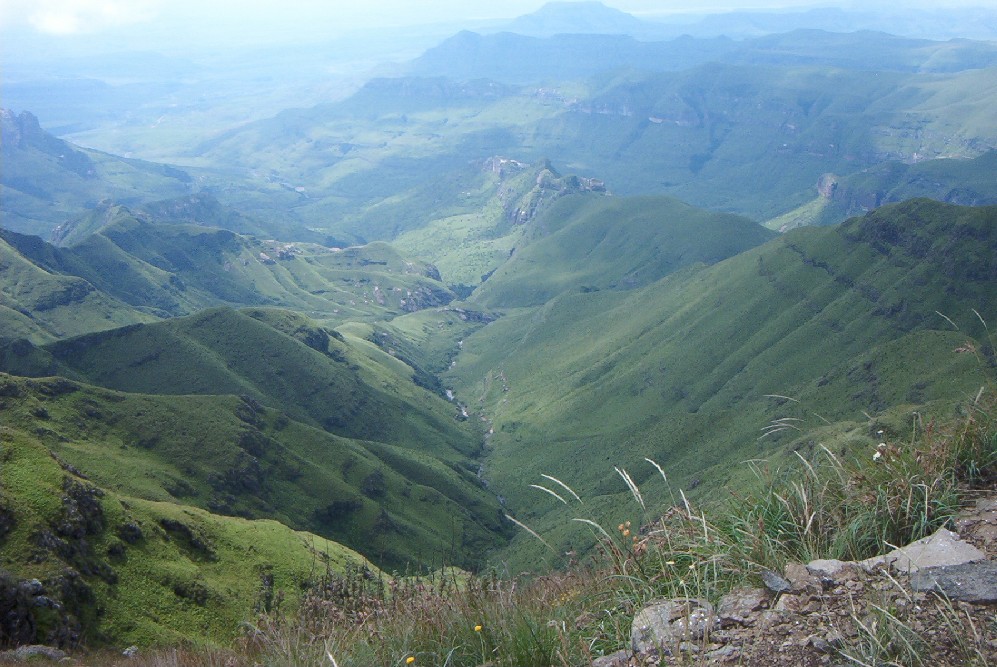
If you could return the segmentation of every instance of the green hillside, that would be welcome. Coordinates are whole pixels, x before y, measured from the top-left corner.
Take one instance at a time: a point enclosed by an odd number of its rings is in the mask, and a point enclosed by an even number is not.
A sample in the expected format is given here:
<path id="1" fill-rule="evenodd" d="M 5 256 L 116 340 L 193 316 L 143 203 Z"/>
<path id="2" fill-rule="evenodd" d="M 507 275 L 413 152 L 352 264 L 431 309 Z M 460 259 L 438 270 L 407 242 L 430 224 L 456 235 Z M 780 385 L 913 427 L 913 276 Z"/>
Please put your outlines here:
<path id="1" fill-rule="evenodd" d="M 182 504 L 163 492 L 163 499 L 150 499 L 156 480 L 178 465 L 196 467 L 204 461 L 188 457 L 195 449 L 172 459 L 122 436 L 137 436 L 127 419 L 130 406 L 172 411 L 180 417 L 185 407 L 91 389 L 59 379 L 32 381 L 0 375 L 5 416 L 0 438 L 4 482 L 0 496 L 0 583 L 6 603 L 5 628 L 18 628 L 14 641 L 62 645 L 111 641 L 118 644 L 226 643 L 238 636 L 240 624 L 252 617 L 255 607 L 272 605 L 279 590 L 293 606 L 301 589 L 326 573 L 343 573 L 347 568 L 368 567 L 360 554 L 312 534 L 296 532 L 279 522 L 223 516 Z"/>
<path id="2" fill-rule="evenodd" d="M 926 197 L 940 201 L 967 206 L 997 205 L 997 151 L 991 151 L 972 159 L 938 159 L 910 164 L 899 162 L 887 162 L 844 177 L 837 177 L 832 174 L 824 175 L 819 184 L 817 198 L 797 209 L 764 223 L 768 228 L 783 231 L 806 225 L 836 224 L 849 217 L 889 203 L 894 203 L 917 197 Z"/>
<path id="3" fill-rule="evenodd" d="M 792 416 L 808 429 L 839 421 L 853 421 L 863 443 L 872 436 L 862 415 L 974 394 L 994 373 L 993 343 L 973 309 L 989 322 L 997 322 L 996 208 L 958 208 L 921 199 L 882 209 L 836 228 L 802 229 L 710 267 L 692 267 L 625 294 L 607 291 L 562 294 L 540 307 L 513 311 L 466 338 L 446 381 L 457 387 L 457 397 L 491 424 L 485 476 L 519 516 L 562 546 L 585 543 L 586 537 L 568 529 L 569 509 L 527 486 L 549 473 L 570 485 L 587 501 L 585 510 L 616 525 L 626 488 L 612 466 L 627 468 L 639 484 L 659 475 L 644 457 L 663 465 L 675 489 L 697 487 L 697 494 L 715 493 L 743 460 L 774 455 L 797 432 L 792 429 L 758 440 L 771 420 Z M 519 563 L 538 556 L 536 543 L 527 536 L 508 553 Z"/>
<path id="4" fill-rule="evenodd" d="M 187 194 L 194 179 L 185 172 L 169 166 L 128 159 L 74 146 L 50 134 L 41 128 L 36 117 L 25 111 L 16 115 L 8 109 L 1 109 L 0 125 L 3 168 L 0 183 L 2 187 L 3 212 L 2 227 L 47 238 L 57 226 L 78 215 L 82 209 L 95 207 L 101 200 L 111 199 L 123 205 Z"/>
<path id="5" fill-rule="evenodd" d="M 400 234 L 392 244 L 408 254 L 431 260 L 448 284 L 463 292 L 473 289 L 509 260 L 516 248 L 548 226 L 545 213 L 565 196 L 587 193 L 598 200 L 607 194 L 604 183 L 596 179 L 560 174 L 549 161 L 544 160 L 532 166 L 510 159 L 496 156 L 462 170 L 446 185 L 434 182 L 427 186 L 372 207 L 362 219 L 382 219 L 405 210 L 410 218 L 429 205 L 425 200 L 430 196 L 440 197 L 453 196 L 453 201 L 446 206 L 433 206 L 438 217 Z"/>
<path id="6" fill-rule="evenodd" d="M 132 215 L 145 215 L 158 222 L 180 223 L 224 229 L 243 235 L 251 235 L 266 238 L 277 238 L 287 241 L 304 241 L 322 243 L 330 240 L 301 228 L 288 228 L 272 225 L 265 221 L 257 220 L 223 205 L 211 194 L 203 191 L 196 194 L 143 204 L 132 212 L 108 201 L 103 201 L 91 210 L 60 225 L 53 231 L 50 240 L 57 245 L 68 246 L 77 245 L 89 236 L 101 231 L 117 222 L 124 211 Z"/>
<path id="7" fill-rule="evenodd" d="M 7 307 L 24 315 L 3 323 L 11 330 L 1 335 L 6 338 L 26 338 L 38 342 L 155 319 L 188 314 L 219 305 L 290 307 L 324 320 L 384 318 L 448 303 L 455 295 L 441 283 L 435 267 L 423 261 L 411 260 L 384 244 L 338 249 L 311 244 L 264 241 L 221 229 L 183 223 L 163 222 L 120 206 L 111 206 L 100 216 L 106 220 L 101 228 L 67 249 L 53 246 L 38 238 L 0 229 L 0 252 L 4 253 L 2 293 Z"/>
<path id="8" fill-rule="evenodd" d="M 495 499 L 480 486 L 472 460 L 458 451 L 443 452 L 446 433 L 420 434 L 416 425 L 408 429 L 413 440 L 397 444 L 387 439 L 372 441 L 334 435 L 288 417 L 286 413 L 266 407 L 250 396 L 212 395 L 159 396 L 114 392 L 63 380 L 26 381 L 8 378 L 7 424 L 21 428 L 104 489 L 129 497 L 198 508 L 230 516 L 273 519 L 296 530 L 307 530 L 352 547 L 379 564 L 402 570 L 446 562 L 472 566 L 479 562 L 482 553 L 502 542 L 504 529 Z M 417 421 L 418 415 L 394 415 L 395 430 Z M 35 387 L 61 386 L 60 392 L 46 394 Z"/>
<path id="9" fill-rule="evenodd" d="M 737 216 L 707 212 L 666 197 L 610 198 L 577 195 L 563 198 L 529 224 L 525 237 L 516 246 L 510 257 L 473 295 L 472 302 L 493 308 L 503 308 L 541 305 L 561 293 L 574 290 L 630 289 L 649 284 L 679 269 L 698 263 L 712 264 L 769 240 L 772 235 L 752 221 Z"/>
<path id="10" fill-rule="evenodd" d="M 147 325 L 137 325 L 63 340 L 43 347 L 52 360 L 34 374 L 52 372 L 127 392 L 153 394 L 248 395 L 295 418 L 341 435 L 425 449 L 448 461 L 477 450 L 472 433 L 455 422 L 453 406 L 412 384 L 412 369 L 363 340 L 347 338 L 296 315 L 279 311 L 251 310 L 243 312 L 218 308 L 205 310 L 195 315 Z"/>
<path id="11" fill-rule="evenodd" d="M 357 240 L 393 239 L 426 226 L 429 221 L 452 220 L 460 226 L 480 210 L 483 182 L 467 168 L 498 156 L 528 164 L 550 157 L 563 172 L 601 179 L 615 195 L 668 194 L 695 205 L 768 220 L 812 201 L 817 183 L 826 173 L 843 177 L 888 161 L 912 162 L 941 157 L 975 157 L 997 146 L 997 131 L 991 111 L 995 95 L 993 67 L 937 73 L 900 68 L 877 71 L 819 66 L 806 59 L 786 56 L 758 64 L 702 63 L 679 71 L 607 70 L 583 80 L 553 82 L 543 87 L 455 83 L 444 79 L 409 77 L 373 81 L 353 97 L 338 104 L 285 112 L 274 119 L 248 125 L 197 148 L 197 158 L 202 164 L 246 165 L 241 177 L 228 172 L 217 179 L 219 200 L 253 214 L 335 237 Z"/>
<path id="12" fill-rule="evenodd" d="M 30 260 L 23 252 L 25 244 L 41 249 L 47 245 L 39 239 L 0 230 L 0 307 L 4 315 L 0 319 L 0 339 L 24 338 L 38 342 L 44 342 L 86 331 L 101 330 L 154 319 L 150 316 L 97 289 L 85 279 L 46 268 Z"/>
<path id="13" fill-rule="evenodd" d="M 540 121 L 536 131 L 546 151 L 574 172 L 595 172 L 618 194 L 663 192 L 702 207 L 731 211 L 767 219 L 810 200 L 820 177 L 827 173 L 846 175 L 890 159 L 907 161 L 944 156 L 976 156 L 993 146 L 997 131 L 987 111 L 996 70 L 974 70 L 946 76 L 881 72 L 871 77 L 866 72 L 806 67 L 737 66 L 712 64 L 676 73 L 637 74 L 609 77 L 582 102 L 555 117 Z"/>

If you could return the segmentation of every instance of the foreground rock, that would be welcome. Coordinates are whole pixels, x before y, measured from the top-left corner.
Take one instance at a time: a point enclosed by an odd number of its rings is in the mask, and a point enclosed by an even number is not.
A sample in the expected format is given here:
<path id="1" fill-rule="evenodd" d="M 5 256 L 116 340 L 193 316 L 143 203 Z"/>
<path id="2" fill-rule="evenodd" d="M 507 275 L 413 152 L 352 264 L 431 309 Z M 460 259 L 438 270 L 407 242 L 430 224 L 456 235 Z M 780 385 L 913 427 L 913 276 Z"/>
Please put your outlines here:
<path id="1" fill-rule="evenodd" d="M 600 667 L 645 667 L 649 665 L 727 665 L 829 667 L 848 664 L 888 664 L 868 654 L 870 645 L 903 654 L 905 638 L 917 637 L 920 660 L 935 667 L 997 663 L 997 641 L 992 637 L 997 592 L 997 561 L 990 560 L 997 530 L 997 502 L 986 501 L 956 522 L 969 539 L 942 528 L 931 536 L 866 561 L 815 560 L 807 564 L 789 563 L 782 573 L 767 571 L 760 575 L 765 588 L 737 587 L 719 600 L 715 609 L 705 600 L 686 598 L 656 600 L 642 608 L 633 619 L 630 649 L 597 659 L 591 664 Z"/>
<path id="2" fill-rule="evenodd" d="M 858 564 L 868 571 L 881 567 L 891 567 L 897 572 L 913 573 L 921 568 L 957 565 L 985 560 L 986 554 L 951 531 L 941 528 L 932 535 L 882 555 L 862 561 Z"/>
<path id="3" fill-rule="evenodd" d="M 678 598 L 669 600 L 659 600 L 646 605 L 634 618 L 631 630 L 631 648 L 636 653 L 670 655 L 676 651 L 683 650 L 696 651 L 694 642 L 708 636 L 711 631 L 719 628 L 719 621 L 711 604 L 707 601 L 693 598 Z"/>
<path id="4" fill-rule="evenodd" d="M 922 568 L 911 576 L 911 586 L 915 591 L 938 592 L 953 600 L 977 603 L 997 603 L 997 562 L 991 560 L 985 562 L 946 566 Z"/>
<path id="5" fill-rule="evenodd" d="M 0 661 L 8 661 L 17 663 L 22 662 L 30 662 L 38 665 L 40 660 L 56 662 L 62 661 L 68 658 L 68 654 L 62 650 L 52 647 L 41 645 L 25 645 L 12 650 L 0 652 Z"/>

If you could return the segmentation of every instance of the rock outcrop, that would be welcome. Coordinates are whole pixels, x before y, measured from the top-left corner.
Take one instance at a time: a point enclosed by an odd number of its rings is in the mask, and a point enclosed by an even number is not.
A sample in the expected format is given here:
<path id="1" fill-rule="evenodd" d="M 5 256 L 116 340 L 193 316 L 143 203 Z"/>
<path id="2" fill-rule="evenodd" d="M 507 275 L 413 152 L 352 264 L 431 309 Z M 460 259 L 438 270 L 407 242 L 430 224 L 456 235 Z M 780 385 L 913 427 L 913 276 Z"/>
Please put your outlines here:
<path id="1" fill-rule="evenodd" d="M 592 664 L 601 667 L 623 667 L 682 664 L 751 665 L 755 666 L 865 664 L 869 646 L 903 636 L 918 638 L 925 664 L 959 665 L 972 655 L 992 661 L 997 657 L 997 642 L 985 634 L 992 628 L 997 597 L 997 561 L 993 560 L 997 523 L 997 500 L 984 500 L 954 521 L 961 534 L 942 528 L 930 536 L 876 557 L 861 561 L 820 560 L 788 564 L 782 572 L 764 571 L 759 574 L 764 587 L 738 587 L 720 598 L 715 607 L 705 600 L 683 598 L 654 600 L 640 609 L 633 619 L 629 649 L 595 659 Z M 972 627 L 984 635 L 965 634 Z M 877 659 L 873 664 L 888 664 Z"/>

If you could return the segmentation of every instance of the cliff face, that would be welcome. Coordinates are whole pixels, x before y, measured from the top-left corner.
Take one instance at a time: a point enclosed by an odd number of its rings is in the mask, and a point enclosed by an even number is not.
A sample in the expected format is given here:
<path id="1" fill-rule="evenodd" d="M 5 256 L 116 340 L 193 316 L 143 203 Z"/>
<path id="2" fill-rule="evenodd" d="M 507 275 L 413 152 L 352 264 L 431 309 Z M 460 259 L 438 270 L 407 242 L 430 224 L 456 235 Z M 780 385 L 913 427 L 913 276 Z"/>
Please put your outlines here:
<path id="1" fill-rule="evenodd" d="M 86 154 L 74 149 L 66 142 L 44 131 L 34 115 L 26 111 L 16 115 L 10 109 L 2 109 L 0 113 L 0 130 L 2 137 L 0 143 L 5 153 L 9 150 L 36 150 L 59 159 L 64 168 L 84 178 L 95 178 L 97 173 L 95 166 L 90 158 Z"/>
<path id="2" fill-rule="evenodd" d="M 516 200 L 510 200 L 505 207 L 507 219 L 514 225 L 525 225 L 534 219 L 538 213 L 548 207 L 564 195 L 583 192 L 596 192 L 605 193 L 607 190 L 604 182 L 598 179 L 580 177 L 572 175 L 562 177 L 545 159 L 540 165 L 532 188 Z"/>

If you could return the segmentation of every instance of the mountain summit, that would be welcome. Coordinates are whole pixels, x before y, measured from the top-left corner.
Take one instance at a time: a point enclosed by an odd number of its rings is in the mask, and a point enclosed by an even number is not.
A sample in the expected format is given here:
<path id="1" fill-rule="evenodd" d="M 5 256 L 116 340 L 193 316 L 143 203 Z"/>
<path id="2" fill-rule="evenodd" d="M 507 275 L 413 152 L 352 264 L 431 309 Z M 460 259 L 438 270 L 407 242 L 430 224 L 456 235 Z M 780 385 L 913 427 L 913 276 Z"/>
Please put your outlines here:
<path id="1" fill-rule="evenodd" d="M 507 31 L 530 36 L 547 37 L 558 34 L 626 34 L 631 35 L 648 31 L 645 23 L 632 15 L 607 6 L 597 0 L 583 2 L 549 2 L 535 12 L 518 17 L 505 28 Z"/>

